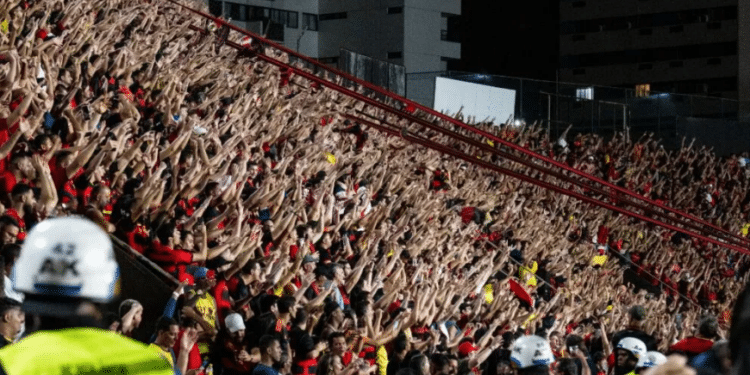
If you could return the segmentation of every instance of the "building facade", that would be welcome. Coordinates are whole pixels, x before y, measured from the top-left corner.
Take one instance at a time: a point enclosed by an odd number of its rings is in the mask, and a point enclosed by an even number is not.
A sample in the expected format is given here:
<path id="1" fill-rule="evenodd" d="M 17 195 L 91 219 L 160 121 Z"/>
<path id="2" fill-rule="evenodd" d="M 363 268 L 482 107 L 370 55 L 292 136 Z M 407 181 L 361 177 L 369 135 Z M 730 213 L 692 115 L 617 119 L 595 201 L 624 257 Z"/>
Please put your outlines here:
<path id="1" fill-rule="evenodd" d="M 638 94 L 658 92 L 708 95 L 750 101 L 750 0 L 560 0 L 560 58 L 559 81 L 589 83 L 635 89 Z"/>
<path id="2" fill-rule="evenodd" d="M 404 66 L 406 73 L 447 70 L 449 63 L 460 60 L 461 50 L 458 34 L 462 0 L 228 0 L 208 0 L 211 12 L 231 19 L 235 25 L 263 34 L 289 48 L 332 65 L 336 65 L 342 49 Z"/>

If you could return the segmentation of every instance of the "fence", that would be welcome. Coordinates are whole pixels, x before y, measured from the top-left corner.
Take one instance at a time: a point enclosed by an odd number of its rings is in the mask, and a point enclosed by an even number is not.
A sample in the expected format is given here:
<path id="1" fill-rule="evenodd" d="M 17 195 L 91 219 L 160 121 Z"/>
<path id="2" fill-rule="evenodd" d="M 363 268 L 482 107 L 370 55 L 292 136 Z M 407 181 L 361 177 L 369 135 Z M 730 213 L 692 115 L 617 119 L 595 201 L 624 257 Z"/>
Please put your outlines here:
<path id="1" fill-rule="evenodd" d="M 376 59 L 341 48 L 340 50 L 339 69 L 361 79 L 386 89 L 394 93 L 402 96 L 406 96 L 405 67 L 403 66 Z"/>
<path id="2" fill-rule="evenodd" d="M 667 93 L 639 93 L 632 89 L 528 79 L 523 78 L 450 71 L 407 74 L 407 93 L 409 98 L 423 105 L 433 106 L 435 79 L 441 77 L 516 90 L 516 117 L 529 122 L 541 122 L 547 125 L 551 136 L 556 136 L 570 125 L 573 132 L 595 132 L 605 135 L 628 128 L 631 135 L 636 137 L 645 132 L 654 132 L 669 145 L 677 141 L 681 134 L 678 125 L 680 118 L 696 118 L 717 120 L 723 122 L 736 122 L 747 117 L 744 112 L 749 103 L 725 98 Z"/>

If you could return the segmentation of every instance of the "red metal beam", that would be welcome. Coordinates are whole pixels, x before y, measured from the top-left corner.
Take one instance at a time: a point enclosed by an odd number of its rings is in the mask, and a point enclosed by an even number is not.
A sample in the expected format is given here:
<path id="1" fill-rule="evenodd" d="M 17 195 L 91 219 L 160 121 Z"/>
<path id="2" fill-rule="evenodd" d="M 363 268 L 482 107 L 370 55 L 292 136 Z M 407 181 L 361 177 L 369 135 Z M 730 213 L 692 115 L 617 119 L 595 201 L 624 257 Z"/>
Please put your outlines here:
<path id="1" fill-rule="evenodd" d="M 654 219 L 625 209 L 564 188 L 550 183 L 533 178 L 517 172 L 485 161 L 459 151 L 451 147 L 436 143 L 426 139 L 413 135 L 407 131 L 393 129 L 383 125 L 376 124 L 368 120 L 362 119 L 355 116 L 345 115 L 348 118 L 357 121 L 362 124 L 418 144 L 437 151 L 448 154 L 484 168 L 489 169 L 550 190 L 573 197 L 587 203 L 595 205 L 647 222 L 675 231 L 724 247 L 746 254 L 750 254 L 750 250 L 718 241 L 690 231 Z"/>
<path id="2" fill-rule="evenodd" d="M 555 166 L 569 171 L 581 177 L 595 181 L 619 192 L 645 202 L 650 205 L 656 206 L 675 214 L 697 222 L 729 237 L 733 237 L 746 245 L 750 245 L 750 240 L 728 231 L 702 219 L 647 198 L 598 178 L 568 166 L 555 160 L 522 147 L 511 142 L 506 141 L 480 129 L 475 128 L 460 121 L 425 106 L 402 97 L 396 94 L 353 76 L 347 73 L 323 64 L 316 60 L 285 47 L 258 35 L 233 25 L 226 21 L 201 11 L 184 5 L 174 0 L 167 0 L 186 9 L 227 27 L 242 34 L 249 36 L 261 43 L 286 53 L 322 69 L 344 78 L 383 95 L 442 119 L 462 128 L 466 129 L 540 160 L 550 163 Z"/>
<path id="3" fill-rule="evenodd" d="M 452 123 L 493 140 L 508 147 L 571 172 L 582 177 L 599 183 L 624 194 L 649 203 L 653 205 L 692 220 L 692 216 L 644 198 L 637 194 L 582 172 L 551 159 L 538 154 L 488 133 L 465 124 L 459 121 L 435 112 L 436 115 Z M 274 59 L 261 53 L 255 56 L 276 66 L 290 70 L 298 75 L 361 101 L 408 120 L 424 125 L 425 121 L 408 114 L 400 112 L 385 104 L 309 73 Z M 745 243 L 747 240 L 699 219 L 694 219 L 698 222 L 739 241 Z M 198 11 L 193 11 L 229 27 L 244 34 L 256 37 L 255 35 L 225 22 Z M 243 47 L 227 40 L 227 45 L 242 51 Z M 708 239 L 713 243 L 723 246 L 732 246 L 712 239 Z M 202 29 L 191 25 L 191 29 L 201 32 L 206 32 Z M 671 227 L 677 228 L 669 224 L 662 223 Z M 399 100 L 404 99 L 396 96 L 394 97 Z M 275 44 L 268 42 L 273 46 Z"/>

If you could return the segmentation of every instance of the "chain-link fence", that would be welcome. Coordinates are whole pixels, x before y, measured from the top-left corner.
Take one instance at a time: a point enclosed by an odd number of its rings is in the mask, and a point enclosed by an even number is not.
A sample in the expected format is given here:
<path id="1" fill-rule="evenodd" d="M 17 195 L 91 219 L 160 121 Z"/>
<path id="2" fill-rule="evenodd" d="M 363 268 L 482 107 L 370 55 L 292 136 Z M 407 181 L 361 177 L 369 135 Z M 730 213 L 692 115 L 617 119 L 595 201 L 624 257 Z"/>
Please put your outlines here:
<path id="1" fill-rule="evenodd" d="M 668 145 L 672 144 L 684 135 L 678 129 L 679 118 L 715 119 L 724 122 L 737 122 L 740 127 L 739 119 L 748 117 L 740 111 L 749 105 L 736 100 L 705 96 L 650 92 L 641 90 L 537 80 L 514 77 L 447 71 L 446 72 L 407 73 L 407 97 L 426 106 L 433 107 L 435 79 L 441 77 L 514 90 L 516 94 L 515 117 L 528 123 L 539 122 L 547 125 L 551 136 L 556 136 L 570 126 L 572 132 L 593 132 L 605 135 L 618 131 L 628 131 L 631 137 L 637 137 L 646 132 L 653 132 Z"/>

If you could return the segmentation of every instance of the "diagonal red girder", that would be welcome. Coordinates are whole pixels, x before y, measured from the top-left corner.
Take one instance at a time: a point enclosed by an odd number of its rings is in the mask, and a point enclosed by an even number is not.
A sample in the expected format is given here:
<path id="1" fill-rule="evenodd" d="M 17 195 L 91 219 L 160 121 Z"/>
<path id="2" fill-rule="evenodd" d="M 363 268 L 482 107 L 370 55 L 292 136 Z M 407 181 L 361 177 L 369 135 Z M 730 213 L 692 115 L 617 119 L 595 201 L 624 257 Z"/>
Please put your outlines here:
<path id="1" fill-rule="evenodd" d="M 438 127 L 458 140 L 497 154 L 577 186 L 586 187 L 606 196 L 614 194 L 620 202 L 660 217 L 667 221 L 657 220 L 606 202 L 580 194 L 574 191 L 538 180 L 545 185 L 539 185 L 602 207 L 685 234 L 727 248 L 746 253 L 750 240 L 728 231 L 704 220 L 646 198 L 638 194 L 573 168 L 484 131 L 425 107 L 344 73 L 328 67 L 308 57 L 304 56 L 205 13 L 185 6 L 173 0 L 168 0 L 221 25 L 251 37 L 256 41 L 287 53 L 404 104 L 410 105 L 459 127 L 485 137 L 530 158 L 531 160 L 521 158 L 493 147 L 489 151 L 486 147 L 477 145 L 477 141 L 444 128 Z M 422 126 L 431 127 L 435 125 L 347 88 L 260 53 L 255 56 L 271 64 L 290 71 L 300 76 L 368 104 L 386 112 Z M 508 175 L 530 177 L 493 165 L 493 170 L 503 173 L 499 168 L 509 171 Z M 537 160 L 561 169 L 556 171 L 538 164 L 532 160 Z M 226 45 L 241 50 L 245 48 L 227 40 Z M 583 180 L 577 180 L 561 172 L 566 171 L 576 175 Z M 191 25 L 192 30 L 207 33 L 204 29 Z M 674 223 L 688 227 L 692 230 L 675 226 Z"/>

